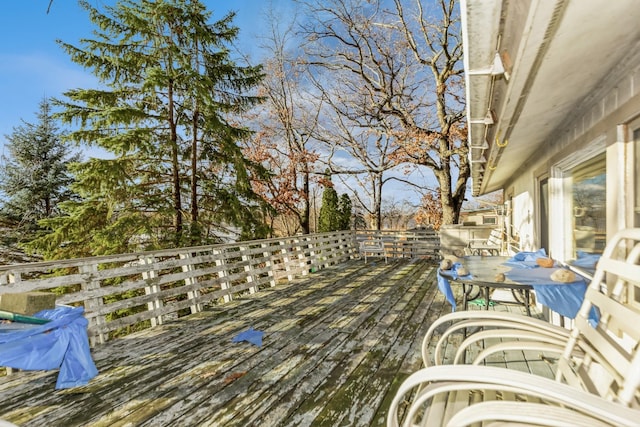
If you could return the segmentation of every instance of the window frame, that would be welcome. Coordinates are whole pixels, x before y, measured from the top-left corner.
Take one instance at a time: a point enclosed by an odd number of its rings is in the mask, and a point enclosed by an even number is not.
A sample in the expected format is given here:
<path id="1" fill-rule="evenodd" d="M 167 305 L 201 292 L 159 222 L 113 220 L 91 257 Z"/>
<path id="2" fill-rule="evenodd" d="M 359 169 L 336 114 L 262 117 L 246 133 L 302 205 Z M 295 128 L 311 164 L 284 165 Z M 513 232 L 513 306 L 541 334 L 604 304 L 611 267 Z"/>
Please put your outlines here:
<path id="1" fill-rule="evenodd" d="M 573 201 L 571 196 L 573 183 L 572 169 L 606 152 L 606 135 L 601 135 L 584 146 L 575 150 L 551 167 L 548 185 L 549 193 L 549 218 L 554 218 L 558 220 L 549 222 L 549 255 L 558 260 L 565 262 L 575 257 L 573 221 Z M 605 165 L 607 160 L 605 155 Z"/>

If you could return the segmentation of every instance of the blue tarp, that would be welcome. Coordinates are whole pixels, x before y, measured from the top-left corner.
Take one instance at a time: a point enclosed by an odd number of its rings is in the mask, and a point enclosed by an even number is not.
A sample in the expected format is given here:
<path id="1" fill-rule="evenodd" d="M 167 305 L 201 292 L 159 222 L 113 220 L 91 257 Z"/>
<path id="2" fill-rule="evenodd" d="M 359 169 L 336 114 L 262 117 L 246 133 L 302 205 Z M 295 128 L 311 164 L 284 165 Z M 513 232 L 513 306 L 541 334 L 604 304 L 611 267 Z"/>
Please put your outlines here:
<path id="1" fill-rule="evenodd" d="M 535 268 L 539 267 L 536 260 L 539 258 L 547 258 L 546 250 L 542 248 L 537 251 L 533 252 L 523 251 L 524 252 L 519 252 L 505 262 L 504 265 L 520 268 L 526 269 Z"/>
<path id="2" fill-rule="evenodd" d="M 239 342 L 246 341 L 260 347 L 262 346 L 262 341 L 264 332 L 257 330 L 253 329 L 251 326 L 249 329 L 240 333 L 233 338 L 231 342 Z"/>
<path id="3" fill-rule="evenodd" d="M 448 278 L 443 276 L 441 273 L 440 267 L 437 270 L 437 278 L 438 286 L 439 290 L 443 293 L 446 299 L 452 306 L 452 311 L 456 311 L 456 302 Z M 462 263 L 454 263 L 451 270 L 446 270 L 448 275 L 452 277 L 454 280 L 460 277 L 471 279 L 473 275 L 469 274 L 464 276 L 458 276 L 458 269 L 462 267 Z"/>
<path id="4" fill-rule="evenodd" d="M 595 269 L 596 265 L 599 260 L 601 256 L 600 254 L 595 254 L 587 253 L 582 251 L 578 251 L 576 260 L 570 262 L 571 265 L 578 267 L 590 269 Z"/>
<path id="5" fill-rule="evenodd" d="M 538 302 L 548 307 L 552 310 L 564 316 L 572 319 L 576 317 L 583 302 L 587 287 L 587 284 L 583 277 L 576 275 L 576 281 L 568 283 L 562 283 L 556 282 L 551 279 L 551 274 L 559 268 L 548 268 L 526 269 L 514 268 L 504 274 L 510 279 L 518 283 L 531 285 L 535 291 Z M 599 317 L 596 311 L 593 307 L 590 315 L 590 319 L 593 324 L 597 323 Z"/>
<path id="6" fill-rule="evenodd" d="M 45 370 L 60 369 L 55 389 L 61 389 L 84 385 L 98 373 L 90 353 L 87 335 L 87 321 L 83 315 L 84 309 L 80 307 L 58 306 L 57 308 L 38 312 L 33 316 L 52 320 L 50 322 L 28 328 L 0 330 L 0 366 L 26 370 Z"/>

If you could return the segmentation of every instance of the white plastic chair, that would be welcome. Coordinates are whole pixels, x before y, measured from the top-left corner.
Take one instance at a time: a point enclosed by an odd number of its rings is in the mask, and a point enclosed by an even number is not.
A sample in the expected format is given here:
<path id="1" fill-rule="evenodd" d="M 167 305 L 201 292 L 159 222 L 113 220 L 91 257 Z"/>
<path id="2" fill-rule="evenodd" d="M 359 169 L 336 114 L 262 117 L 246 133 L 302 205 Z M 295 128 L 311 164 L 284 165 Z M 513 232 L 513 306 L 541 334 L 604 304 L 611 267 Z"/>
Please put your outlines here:
<path id="1" fill-rule="evenodd" d="M 638 350 L 640 339 L 640 305 L 637 301 L 640 290 L 640 229 L 629 229 L 618 232 L 610 241 L 597 265 L 593 279 L 586 292 L 585 300 L 570 332 L 521 315 L 492 312 L 477 312 L 455 313 L 443 317 L 455 322 L 453 328 L 475 325 L 491 326 L 496 329 L 481 332 L 487 336 L 515 338 L 497 345 L 499 350 L 528 346 L 554 350 L 559 356 L 555 380 L 528 373 L 502 368 L 458 364 L 426 367 L 409 376 L 401 386 L 390 407 L 387 420 L 388 427 L 399 426 L 399 406 L 408 398 L 410 402 L 403 426 L 426 425 L 468 425 L 476 409 L 483 422 L 492 423 L 516 422 L 522 425 L 567 425 L 566 420 L 575 417 L 576 424 L 633 426 L 640 424 L 640 354 Z M 599 318 L 595 326 L 590 318 L 591 307 L 598 307 Z M 536 409 L 542 411 L 538 420 L 526 416 Z M 542 412 L 547 406 L 554 415 L 544 419 Z M 423 356 L 427 365 L 430 357 L 423 345 Z M 436 353 L 436 363 L 442 358 Z M 433 334 L 434 325 L 427 335 Z"/>

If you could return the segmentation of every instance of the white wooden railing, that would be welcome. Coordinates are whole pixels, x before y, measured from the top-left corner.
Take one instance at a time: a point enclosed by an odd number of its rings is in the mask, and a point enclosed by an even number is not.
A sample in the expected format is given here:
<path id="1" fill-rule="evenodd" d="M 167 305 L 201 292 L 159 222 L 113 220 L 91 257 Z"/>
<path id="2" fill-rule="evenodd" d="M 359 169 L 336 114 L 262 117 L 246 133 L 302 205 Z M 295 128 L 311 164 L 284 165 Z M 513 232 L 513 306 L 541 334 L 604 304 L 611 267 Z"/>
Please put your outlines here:
<path id="1" fill-rule="evenodd" d="M 440 239 L 440 234 L 432 229 L 423 229 L 410 231 L 396 230 L 358 230 L 356 237 L 358 242 L 365 240 L 372 240 L 381 242 L 384 246 L 386 255 L 391 258 L 438 258 L 441 252 Z"/>
<path id="2" fill-rule="evenodd" d="M 88 332 L 92 346 L 106 341 L 112 336 L 132 328 L 140 328 L 162 324 L 165 320 L 201 311 L 204 305 L 222 304 L 245 292 L 254 293 L 265 287 L 271 287 L 281 280 L 289 281 L 317 270 L 358 256 L 355 232 L 338 232 L 241 242 L 237 243 L 55 261 L 0 266 L 0 293 L 40 291 L 53 291 L 59 294 L 56 300 L 56 304 L 80 305 L 85 307 L 85 316 L 89 322 Z"/>
<path id="3" fill-rule="evenodd" d="M 107 256 L 0 266 L 0 294 L 37 291 L 52 291 L 57 293 L 56 303 L 85 307 L 85 316 L 89 322 L 88 333 L 92 346 L 128 331 L 155 326 L 168 320 L 198 312 L 206 306 L 223 304 L 244 293 L 254 293 L 277 284 L 359 256 L 358 240 L 381 237 L 390 248 L 389 257 L 421 256 L 426 247 L 419 245 L 428 243 L 430 248 L 434 232 L 429 232 L 429 237 L 403 232 L 343 231 L 336 232 L 175 249 Z"/>

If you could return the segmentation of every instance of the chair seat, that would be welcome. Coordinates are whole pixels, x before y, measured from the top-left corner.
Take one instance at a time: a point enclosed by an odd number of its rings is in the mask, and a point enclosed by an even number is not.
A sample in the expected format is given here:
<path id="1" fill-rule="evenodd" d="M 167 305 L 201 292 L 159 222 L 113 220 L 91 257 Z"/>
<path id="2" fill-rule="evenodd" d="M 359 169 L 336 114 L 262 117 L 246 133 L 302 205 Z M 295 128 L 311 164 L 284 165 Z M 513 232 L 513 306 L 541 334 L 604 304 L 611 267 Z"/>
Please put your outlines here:
<path id="1" fill-rule="evenodd" d="M 359 251 L 360 255 L 364 257 L 365 263 L 367 262 L 367 254 L 375 256 L 383 256 L 387 264 L 387 256 L 385 246 L 383 241 L 376 239 L 371 240 L 364 240 L 359 243 Z"/>
<path id="2" fill-rule="evenodd" d="M 529 426 L 594 425 L 637 426 L 640 419 L 640 330 L 636 327 L 640 322 L 640 310 L 634 298 L 629 302 L 629 295 L 634 295 L 640 287 L 640 228 L 620 230 L 607 243 L 570 330 L 551 325 L 539 320 L 516 314 L 465 311 L 449 314 L 433 322 L 423 341 L 422 354 L 426 367 L 410 375 L 401 385 L 390 407 L 387 420 L 388 427 L 396 427 L 400 421 L 398 407 L 403 402 L 410 401 L 403 417 L 403 426 L 466 426 L 476 422 L 480 425 L 502 425 L 510 423 Z M 510 368 L 479 365 L 493 355 L 511 350 L 549 352 L 554 353 L 553 379 L 542 375 L 540 371 L 523 372 Z M 463 332 L 463 340 L 453 348 L 444 350 L 452 334 L 457 331 Z M 476 349 L 473 360 L 466 361 L 464 356 L 472 347 Z M 456 356 L 446 364 L 443 351 Z M 598 316 L 592 317 L 593 310 L 597 310 Z M 429 366 L 432 360 L 437 366 Z"/>
<path id="3" fill-rule="evenodd" d="M 480 255 L 484 252 L 488 252 L 492 255 L 498 256 L 502 252 L 503 240 L 503 231 L 499 229 L 493 229 L 487 239 L 473 239 L 469 242 L 468 247 L 472 255 Z"/>

